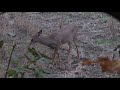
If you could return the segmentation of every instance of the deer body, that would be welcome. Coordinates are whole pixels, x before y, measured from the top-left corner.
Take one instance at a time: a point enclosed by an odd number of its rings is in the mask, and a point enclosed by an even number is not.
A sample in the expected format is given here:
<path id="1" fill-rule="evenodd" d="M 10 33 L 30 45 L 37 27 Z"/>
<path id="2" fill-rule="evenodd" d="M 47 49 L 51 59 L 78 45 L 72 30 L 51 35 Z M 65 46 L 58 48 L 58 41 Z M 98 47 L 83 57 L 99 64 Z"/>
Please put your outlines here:
<path id="1" fill-rule="evenodd" d="M 57 48 L 58 47 L 58 43 L 56 42 L 52 39 L 48 37 L 44 37 L 40 36 L 38 39 L 37 37 L 35 43 L 40 43 L 49 47 L 53 49 Z"/>
<path id="2" fill-rule="evenodd" d="M 36 34 L 34 35 L 31 41 L 31 44 L 38 43 L 40 43 L 49 47 L 53 49 L 55 49 L 53 56 L 53 60 L 54 60 L 57 53 L 61 45 L 68 43 L 69 47 L 68 53 L 69 51 L 68 55 L 69 53 L 68 57 L 69 57 L 71 49 L 71 42 L 76 39 L 75 38 L 77 31 L 77 26 L 72 24 L 68 24 L 70 25 L 67 25 L 60 29 L 62 30 L 58 31 L 57 31 L 48 36 L 41 36 L 39 35 L 43 32 L 41 31 L 40 31 Z"/>

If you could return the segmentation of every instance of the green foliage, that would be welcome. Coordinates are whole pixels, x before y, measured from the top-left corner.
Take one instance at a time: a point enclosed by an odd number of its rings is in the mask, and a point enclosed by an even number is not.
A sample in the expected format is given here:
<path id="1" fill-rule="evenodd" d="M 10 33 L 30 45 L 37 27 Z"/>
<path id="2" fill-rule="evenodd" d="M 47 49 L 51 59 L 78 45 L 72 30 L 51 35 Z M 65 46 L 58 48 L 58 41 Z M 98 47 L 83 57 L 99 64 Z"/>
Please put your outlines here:
<path id="1" fill-rule="evenodd" d="M 15 76 L 17 74 L 16 70 L 13 69 L 9 69 L 8 72 L 8 76 L 11 77 Z"/>
<path id="2" fill-rule="evenodd" d="M 24 73 L 29 70 L 23 67 L 17 67 L 15 68 L 9 69 L 8 72 L 8 76 L 14 78 L 19 78 L 18 75 L 22 75 L 21 76 L 20 78 L 24 77 Z"/>
<path id="3" fill-rule="evenodd" d="M 0 64 L 0 69 L 5 67 L 4 66 L 3 64 Z"/>
<path id="4" fill-rule="evenodd" d="M 45 55 L 40 53 L 40 56 L 35 49 L 36 48 L 28 48 L 28 50 L 33 56 L 33 61 L 35 61 L 41 59 L 41 58 L 50 59 L 49 57 Z"/>
<path id="5" fill-rule="evenodd" d="M 12 56 L 12 55 L 15 49 L 16 45 L 17 44 L 14 44 L 12 50 L 10 54 L 10 58 L 9 59 L 7 69 L 5 74 L 5 78 L 7 78 L 7 76 L 9 72 L 8 73 L 10 65 L 12 58 L 11 60 Z M 12 71 L 11 71 L 12 73 L 14 72 Z M 11 75 L 11 74 L 10 73 L 10 75 Z"/>
<path id="6" fill-rule="evenodd" d="M 28 48 L 28 50 L 33 56 L 33 60 L 39 60 L 41 57 L 40 56 L 35 49 L 36 48 Z"/>
<path id="7" fill-rule="evenodd" d="M 34 73 L 37 79 L 38 78 L 42 78 L 47 74 L 51 74 L 42 69 L 36 69 L 38 68 L 34 69 Z"/>
<path id="8" fill-rule="evenodd" d="M 103 21 L 110 20 L 110 17 L 106 16 L 104 17 L 102 17 L 102 19 Z"/>
<path id="9" fill-rule="evenodd" d="M 3 47 L 4 42 L 2 39 L 0 42 L 0 48 L 2 48 L 2 45 Z"/>
<path id="10" fill-rule="evenodd" d="M 36 50 L 34 49 L 36 48 L 28 48 L 28 51 L 31 55 L 32 53 L 33 58 L 32 59 L 30 58 L 29 57 L 27 54 L 24 54 L 25 56 L 28 60 L 28 61 L 27 65 L 23 66 L 24 69 L 31 70 L 34 74 L 36 78 L 42 78 L 45 76 L 43 75 L 50 74 L 49 72 L 37 67 L 31 67 L 33 68 L 28 67 L 32 64 L 34 64 L 35 65 L 38 60 L 44 60 L 41 58 L 50 59 L 49 57 L 45 55 L 40 53 L 38 54 Z"/>
<path id="11" fill-rule="evenodd" d="M 45 55 L 40 53 L 43 58 L 48 59 L 52 59 L 50 58 L 49 57 Z"/>
<path id="12" fill-rule="evenodd" d="M 14 69 L 14 71 L 15 69 L 17 73 L 24 73 L 29 70 L 25 69 L 27 68 L 22 67 L 18 67 Z"/>
<path id="13" fill-rule="evenodd" d="M 35 65 L 37 60 L 41 60 L 41 58 L 51 59 L 49 57 L 45 55 L 40 53 L 39 55 L 36 50 L 34 49 L 36 48 L 28 48 L 28 52 L 32 54 L 33 58 L 32 59 L 27 56 L 29 55 L 24 54 L 27 59 L 29 60 L 27 64 L 28 65 L 24 65 L 21 67 L 17 67 L 9 69 L 9 67 L 11 60 L 12 54 L 16 46 L 17 45 L 13 45 L 13 47 L 11 53 L 8 67 L 7 74 L 5 74 L 9 77 L 14 78 L 24 78 L 24 74 L 28 71 L 32 71 L 34 74 L 36 78 L 42 78 L 45 76 L 43 75 L 50 74 L 49 72 L 37 67 L 31 67 L 33 68 L 28 67 L 32 64 L 34 64 Z"/>
<path id="14" fill-rule="evenodd" d="M 35 68 L 34 73 L 37 79 L 38 78 L 43 78 L 44 77 L 43 72 L 44 71 L 36 69 Z"/>
<path id="15" fill-rule="evenodd" d="M 104 44 L 111 44 L 115 41 L 109 40 L 97 40 L 96 43 L 97 45 Z"/>

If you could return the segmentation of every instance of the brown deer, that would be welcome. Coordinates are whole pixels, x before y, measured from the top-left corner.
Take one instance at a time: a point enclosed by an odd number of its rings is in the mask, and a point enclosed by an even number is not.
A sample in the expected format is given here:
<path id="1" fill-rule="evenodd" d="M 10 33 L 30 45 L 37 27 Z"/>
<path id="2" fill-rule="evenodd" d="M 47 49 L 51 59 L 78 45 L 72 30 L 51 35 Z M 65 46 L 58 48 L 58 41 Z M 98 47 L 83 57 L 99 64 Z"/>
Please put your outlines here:
<path id="1" fill-rule="evenodd" d="M 53 32 L 51 35 L 47 36 L 41 36 L 42 32 L 42 30 L 41 30 L 35 34 L 32 38 L 30 45 L 32 44 L 39 43 L 40 43 L 49 47 L 55 50 L 52 58 L 54 61 L 57 53 L 58 55 L 58 51 L 62 45 L 67 43 L 69 47 L 68 52 L 68 58 L 69 60 L 71 50 L 72 46 L 71 48 L 72 40 L 75 45 L 77 50 L 77 56 L 79 59 L 79 53 L 78 48 L 75 41 L 76 41 L 76 36 L 78 28 L 77 26 L 73 24 L 68 24 L 70 25 L 67 25 L 63 27 L 61 27 L 60 31 Z"/>

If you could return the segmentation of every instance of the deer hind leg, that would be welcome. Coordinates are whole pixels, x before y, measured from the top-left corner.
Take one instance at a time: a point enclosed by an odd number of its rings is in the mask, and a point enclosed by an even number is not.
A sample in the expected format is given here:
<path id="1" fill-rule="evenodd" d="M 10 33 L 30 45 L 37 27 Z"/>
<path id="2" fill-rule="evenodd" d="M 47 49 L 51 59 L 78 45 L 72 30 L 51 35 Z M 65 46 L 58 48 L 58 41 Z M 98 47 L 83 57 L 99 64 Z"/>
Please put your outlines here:
<path id="1" fill-rule="evenodd" d="M 68 44 L 69 48 L 68 51 L 68 55 L 67 62 L 70 58 L 70 55 L 72 47 L 71 44 L 71 42 L 69 42 Z"/>
<path id="2" fill-rule="evenodd" d="M 77 56 L 79 60 L 80 58 L 78 47 L 74 39 L 73 42 L 75 45 L 77 52 Z"/>
<path id="3" fill-rule="evenodd" d="M 53 61 L 54 62 L 55 62 L 56 56 L 57 53 L 59 57 L 58 50 L 58 48 L 56 48 L 54 52 L 52 57 Z"/>

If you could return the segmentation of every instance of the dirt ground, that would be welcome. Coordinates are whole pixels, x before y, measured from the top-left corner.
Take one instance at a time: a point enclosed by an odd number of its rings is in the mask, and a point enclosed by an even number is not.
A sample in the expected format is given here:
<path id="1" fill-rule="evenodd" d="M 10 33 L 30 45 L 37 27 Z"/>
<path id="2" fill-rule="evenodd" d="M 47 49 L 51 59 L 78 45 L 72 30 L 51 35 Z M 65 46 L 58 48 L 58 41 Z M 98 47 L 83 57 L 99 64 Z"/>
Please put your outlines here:
<path id="1" fill-rule="evenodd" d="M 85 58 L 94 59 L 94 61 L 97 57 L 104 56 L 108 56 L 112 59 L 113 50 L 115 46 L 120 44 L 120 38 L 119 40 L 120 32 L 120 24 L 117 20 L 106 14 L 101 12 L 23 12 L 25 13 L 19 12 L 10 12 L 0 15 L 0 40 L 4 40 L 4 44 L 2 48 L 0 48 L 0 77 L 2 78 L 4 77 L 7 66 L 12 48 L 13 45 L 16 44 L 16 47 L 12 55 L 10 69 L 12 69 L 13 70 L 9 72 L 13 74 L 18 74 L 17 78 L 21 78 L 23 73 L 24 73 L 23 78 L 115 78 L 120 76 L 116 73 L 102 73 L 101 69 L 99 65 L 83 66 L 82 66 L 80 62 L 82 62 Z M 79 28 L 78 32 L 77 33 L 77 45 L 79 49 L 80 53 L 80 58 L 78 61 L 76 50 L 74 45 L 72 45 L 71 60 L 70 58 L 68 62 L 66 59 L 68 54 L 66 50 L 64 49 L 60 49 L 59 52 L 60 58 L 60 62 L 56 65 L 51 64 L 52 60 L 44 58 L 41 58 L 30 65 L 29 64 L 29 69 L 25 69 L 25 67 L 23 67 L 29 63 L 28 57 L 27 59 L 25 55 L 27 55 L 31 60 L 33 57 L 28 51 L 28 46 L 31 40 L 32 36 L 40 30 L 42 29 L 43 31 L 43 35 L 48 35 L 55 31 L 59 30 L 60 22 L 62 22 L 62 26 L 72 23 L 76 24 Z M 53 50 L 46 46 L 38 43 L 37 43 L 32 46 L 33 47 L 34 47 L 37 52 L 40 53 L 44 54 L 50 57 L 53 53 Z M 68 44 L 64 44 L 62 48 L 68 48 Z M 8 78 L 13 78 L 14 75 L 9 75 Z M 117 52 L 115 58 L 118 59 L 118 54 Z M 15 73 L 13 69 L 16 69 L 17 67 L 17 71 Z"/>

